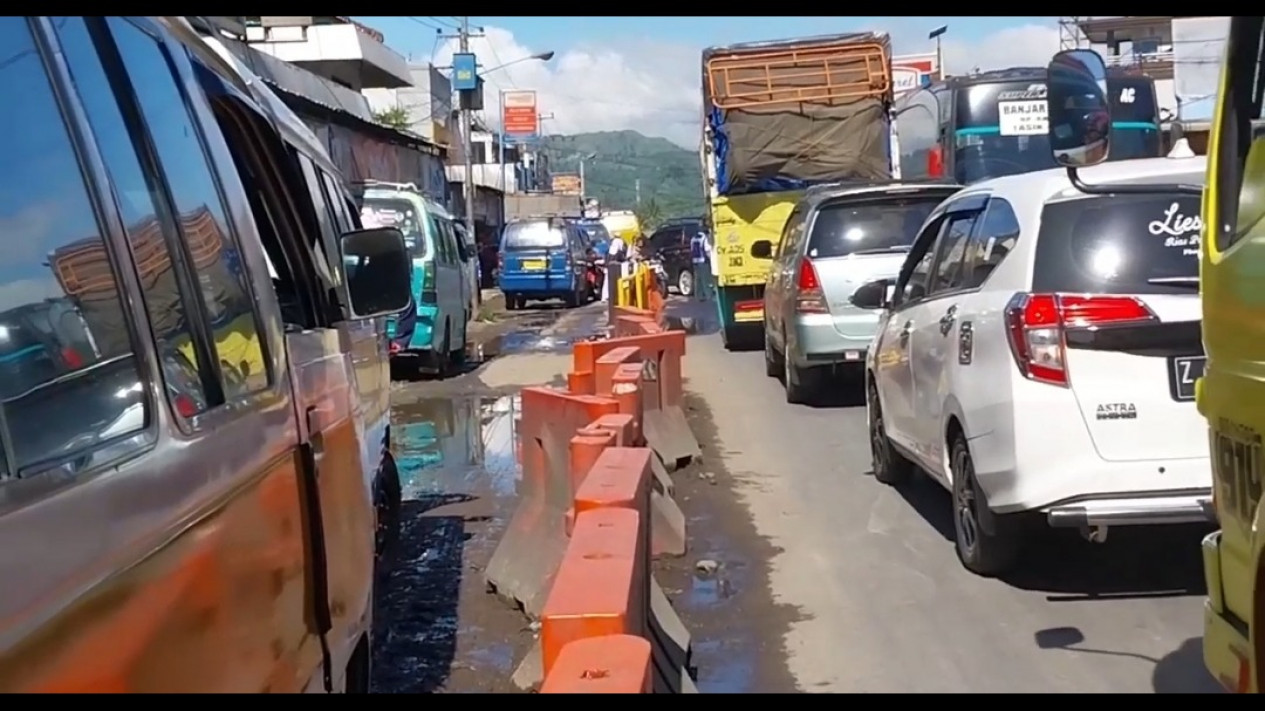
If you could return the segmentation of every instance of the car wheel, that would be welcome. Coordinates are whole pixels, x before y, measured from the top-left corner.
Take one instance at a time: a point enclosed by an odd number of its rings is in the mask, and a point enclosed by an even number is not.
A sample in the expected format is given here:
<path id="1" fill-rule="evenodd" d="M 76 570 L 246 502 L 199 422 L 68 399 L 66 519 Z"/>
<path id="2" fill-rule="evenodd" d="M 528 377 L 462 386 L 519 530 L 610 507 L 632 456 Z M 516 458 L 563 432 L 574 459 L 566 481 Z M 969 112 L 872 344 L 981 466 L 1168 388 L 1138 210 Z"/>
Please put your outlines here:
<path id="1" fill-rule="evenodd" d="M 400 511 L 402 494 L 398 470 L 392 454 L 388 453 L 384 457 L 374 493 L 375 507 L 377 511 L 377 522 L 375 540 L 375 554 L 379 571 L 389 572 L 400 529 Z"/>
<path id="2" fill-rule="evenodd" d="M 688 297 L 694 294 L 694 276 L 691 269 L 684 268 L 677 274 L 676 285 L 678 293 L 682 296 Z"/>
<path id="3" fill-rule="evenodd" d="M 781 371 L 782 366 L 779 360 L 779 356 L 774 347 L 768 334 L 767 322 L 766 322 L 764 341 L 766 375 L 769 377 L 777 377 Z"/>
<path id="4" fill-rule="evenodd" d="M 516 301 L 514 296 L 510 294 L 505 294 L 505 306 L 507 311 L 512 311 L 516 310 L 517 306 Z"/>
<path id="5" fill-rule="evenodd" d="M 964 567 L 978 575 L 994 577 L 1010 570 L 1017 561 L 1021 542 L 1018 531 L 1007 517 L 994 515 L 986 511 L 987 502 L 975 478 L 973 462 L 965 437 L 958 433 L 953 440 L 950 453 L 953 480 L 952 489 L 956 551 Z M 991 518 L 988 526 L 981 525 L 985 515 Z"/>
<path id="6" fill-rule="evenodd" d="M 576 308 L 580 303 L 579 292 L 575 290 L 563 297 L 564 307 L 571 309 Z"/>
<path id="7" fill-rule="evenodd" d="M 915 472 L 914 464 L 899 452 L 886 434 L 885 427 L 876 385 L 871 381 L 867 386 L 867 404 L 872 462 L 872 471 L 876 480 L 887 485 L 897 486 L 906 483 Z"/>
<path id="8" fill-rule="evenodd" d="M 820 386 L 820 370 L 812 368 L 799 368 L 794 365 L 794 359 L 789 344 L 784 340 L 784 349 L 781 355 L 783 366 L 783 381 L 785 392 L 786 402 L 790 404 L 809 404 L 816 395 Z"/>

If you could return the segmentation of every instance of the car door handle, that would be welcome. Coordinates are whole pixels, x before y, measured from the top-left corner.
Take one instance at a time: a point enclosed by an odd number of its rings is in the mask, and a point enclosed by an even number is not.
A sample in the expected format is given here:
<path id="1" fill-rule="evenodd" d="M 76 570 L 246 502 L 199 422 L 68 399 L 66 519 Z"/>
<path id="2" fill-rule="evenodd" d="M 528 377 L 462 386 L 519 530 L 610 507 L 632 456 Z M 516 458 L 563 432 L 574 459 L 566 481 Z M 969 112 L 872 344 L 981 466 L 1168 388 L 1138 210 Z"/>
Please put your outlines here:
<path id="1" fill-rule="evenodd" d="M 939 320 L 940 331 L 942 335 L 947 335 L 952 329 L 955 319 L 957 307 L 955 306 L 950 306 L 947 312 Z"/>
<path id="2" fill-rule="evenodd" d="M 913 325 L 912 321 L 907 321 L 904 325 L 899 333 L 899 341 L 902 346 L 907 345 L 911 333 L 913 329 Z"/>

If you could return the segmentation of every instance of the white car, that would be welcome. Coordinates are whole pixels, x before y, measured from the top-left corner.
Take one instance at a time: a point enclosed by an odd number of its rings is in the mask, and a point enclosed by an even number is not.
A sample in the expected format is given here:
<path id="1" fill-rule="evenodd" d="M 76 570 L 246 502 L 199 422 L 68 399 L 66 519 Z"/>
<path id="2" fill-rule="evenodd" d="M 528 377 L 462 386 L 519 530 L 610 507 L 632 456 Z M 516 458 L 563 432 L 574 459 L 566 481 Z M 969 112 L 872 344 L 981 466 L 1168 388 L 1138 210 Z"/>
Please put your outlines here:
<path id="1" fill-rule="evenodd" d="M 1174 190 L 1148 194 L 1087 195 L 1074 188 L 1062 168 L 989 180 L 966 188 L 939 205 L 923 226 L 897 279 L 869 283 L 853 295 L 855 305 L 886 310 L 867 360 L 867 400 L 874 474 L 882 483 L 899 484 L 919 468 L 952 492 L 958 554 L 966 568 L 983 575 L 997 575 L 1016 563 L 1030 523 L 1079 528 L 1092 540 L 1103 541 L 1108 526 L 1211 521 L 1211 481 L 1206 424 L 1194 403 L 1194 385 L 1203 370 L 1198 283 L 1201 198 Z M 1090 184 L 1203 184 L 1205 160 L 1200 158 L 1126 160 L 1081 170 L 1081 179 Z"/>

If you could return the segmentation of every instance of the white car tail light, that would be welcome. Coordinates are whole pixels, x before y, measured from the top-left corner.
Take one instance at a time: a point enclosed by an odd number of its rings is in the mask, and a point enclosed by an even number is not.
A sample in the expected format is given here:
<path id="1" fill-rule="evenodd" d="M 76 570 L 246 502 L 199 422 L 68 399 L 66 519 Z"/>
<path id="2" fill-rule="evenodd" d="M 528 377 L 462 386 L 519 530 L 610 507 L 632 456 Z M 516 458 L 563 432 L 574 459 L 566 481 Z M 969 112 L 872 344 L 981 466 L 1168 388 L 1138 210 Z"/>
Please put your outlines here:
<path id="1" fill-rule="evenodd" d="M 1017 366 L 1022 374 L 1031 380 L 1065 387 L 1069 384 L 1064 331 L 1069 328 L 1088 328 L 1155 321 L 1157 316 L 1143 303 L 1132 296 L 1051 294 L 1020 294 L 1015 295 L 1007 305 L 1005 316 L 1010 346 Z"/>

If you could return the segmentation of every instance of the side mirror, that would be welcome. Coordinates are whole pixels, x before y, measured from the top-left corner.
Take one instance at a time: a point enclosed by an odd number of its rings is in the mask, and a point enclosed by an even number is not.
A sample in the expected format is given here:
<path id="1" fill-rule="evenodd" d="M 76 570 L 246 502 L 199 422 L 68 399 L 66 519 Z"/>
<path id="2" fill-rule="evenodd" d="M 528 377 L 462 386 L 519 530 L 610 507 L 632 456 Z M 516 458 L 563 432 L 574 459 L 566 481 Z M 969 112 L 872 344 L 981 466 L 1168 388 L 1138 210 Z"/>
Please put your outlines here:
<path id="1" fill-rule="evenodd" d="M 403 234 L 396 228 L 389 227 L 358 230 L 344 233 L 340 239 L 347 276 L 348 293 L 353 319 L 368 319 L 397 313 L 411 306 L 411 263 Z"/>
<path id="2" fill-rule="evenodd" d="M 1105 61 L 1093 50 L 1078 49 L 1059 51 L 1048 64 L 1047 103 L 1048 137 L 1054 160 L 1058 165 L 1070 168 L 1080 168 L 1103 163 L 1108 157 L 1112 119 L 1107 94 Z M 1004 102 L 1000 107 L 1004 112 L 1007 108 Z"/>
<path id="3" fill-rule="evenodd" d="M 895 285 L 891 279 L 880 279 L 863 284 L 854 291 L 849 300 L 856 307 L 869 310 L 887 308 Z"/>
<path id="4" fill-rule="evenodd" d="M 773 245 L 771 241 L 767 240 L 758 240 L 753 243 L 751 247 L 751 256 L 758 259 L 773 259 Z"/>

